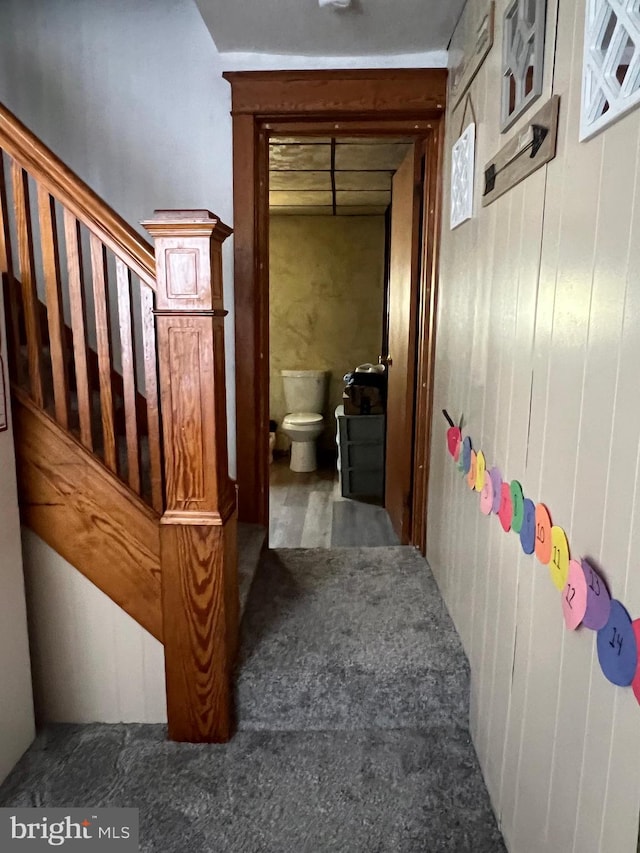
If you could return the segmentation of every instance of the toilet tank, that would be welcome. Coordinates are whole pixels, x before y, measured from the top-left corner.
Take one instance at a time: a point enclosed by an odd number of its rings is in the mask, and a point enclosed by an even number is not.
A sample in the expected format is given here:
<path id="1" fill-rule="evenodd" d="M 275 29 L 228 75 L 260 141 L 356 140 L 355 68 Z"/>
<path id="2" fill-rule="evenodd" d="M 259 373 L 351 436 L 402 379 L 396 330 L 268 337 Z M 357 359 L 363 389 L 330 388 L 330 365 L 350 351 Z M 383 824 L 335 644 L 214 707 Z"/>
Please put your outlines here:
<path id="1" fill-rule="evenodd" d="M 288 413 L 299 412 L 321 413 L 323 410 L 328 372 L 320 370 L 281 370 L 283 381 L 285 399 Z"/>

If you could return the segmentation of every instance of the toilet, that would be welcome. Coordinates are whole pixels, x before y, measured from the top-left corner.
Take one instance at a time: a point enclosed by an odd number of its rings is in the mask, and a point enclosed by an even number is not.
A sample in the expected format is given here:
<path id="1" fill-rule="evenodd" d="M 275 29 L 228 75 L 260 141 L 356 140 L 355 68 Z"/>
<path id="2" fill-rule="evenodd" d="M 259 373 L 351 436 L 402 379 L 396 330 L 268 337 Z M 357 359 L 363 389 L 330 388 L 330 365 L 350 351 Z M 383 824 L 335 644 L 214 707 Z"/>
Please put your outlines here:
<path id="1" fill-rule="evenodd" d="M 309 472 L 317 469 L 316 441 L 324 429 L 324 424 L 321 412 L 323 408 L 327 381 L 327 372 L 320 370 L 281 370 L 286 406 L 289 413 L 282 420 L 282 431 L 292 440 L 290 469 L 295 472 Z"/>

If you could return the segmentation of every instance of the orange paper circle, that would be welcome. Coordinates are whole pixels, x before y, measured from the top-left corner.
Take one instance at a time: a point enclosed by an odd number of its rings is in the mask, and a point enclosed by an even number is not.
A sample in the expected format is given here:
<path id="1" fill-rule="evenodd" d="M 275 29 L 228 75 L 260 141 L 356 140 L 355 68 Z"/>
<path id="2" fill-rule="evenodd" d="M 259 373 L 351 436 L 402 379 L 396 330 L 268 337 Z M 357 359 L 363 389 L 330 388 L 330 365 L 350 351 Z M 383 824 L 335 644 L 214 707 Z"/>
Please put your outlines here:
<path id="1" fill-rule="evenodd" d="M 535 518 L 535 554 L 539 561 L 544 564 L 548 564 L 551 558 L 552 549 L 551 532 L 551 521 L 548 510 L 544 504 L 540 503 L 536 505 Z"/>

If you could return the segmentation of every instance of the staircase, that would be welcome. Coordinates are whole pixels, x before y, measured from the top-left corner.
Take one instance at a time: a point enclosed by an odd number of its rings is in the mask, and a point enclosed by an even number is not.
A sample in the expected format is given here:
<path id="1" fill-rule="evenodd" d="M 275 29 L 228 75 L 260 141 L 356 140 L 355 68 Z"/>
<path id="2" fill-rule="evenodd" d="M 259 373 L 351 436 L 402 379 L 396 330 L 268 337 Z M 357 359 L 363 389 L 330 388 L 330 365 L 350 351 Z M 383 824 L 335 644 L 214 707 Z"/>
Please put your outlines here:
<path id="1" fill-rule="evenodd" d="M 155 250 L 75 175 L 8 110 L 0 104 L 0 269 L 3 285 L 21 517 L 29 527 L 164 645 L 170 740 L 216 743 L 230 738 L 233 718 L 231 680 L 237 644 L 238 612 L 236 492 L 228 475 L 221 247 L 231 230 L 207 210 L 159 211 L 144 225 L 155 241 Z"/>

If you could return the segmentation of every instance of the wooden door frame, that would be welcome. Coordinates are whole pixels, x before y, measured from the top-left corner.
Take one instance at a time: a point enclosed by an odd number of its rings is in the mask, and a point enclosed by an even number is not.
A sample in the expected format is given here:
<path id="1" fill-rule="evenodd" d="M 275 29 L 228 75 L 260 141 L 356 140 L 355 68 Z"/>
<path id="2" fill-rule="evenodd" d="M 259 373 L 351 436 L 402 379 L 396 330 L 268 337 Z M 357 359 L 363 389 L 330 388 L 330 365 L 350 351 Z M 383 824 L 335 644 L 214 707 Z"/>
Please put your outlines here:
<path id="1" fill-rule="evenodd" d="M 424 517 L 426 512 L 429 444 L 433 389 L 433 368 L 440 206 L 442 149 L 447 69 L 377 69 L 366 70 L 227 72 L 222 75 L 232 86 L 234 205 L 237 461 L 239 496 L 239 519 L 268 526 L 269 317 L 268 312 L 268 139 L 270 134 L 313 135 L 399 135 L 425 138 L 436 159 L 427 170 L 425 231 L 426 235 L 418 297 L 417 379 L 414 390 L 416 411 L 425 415 L 416 419 L 413 459 L 414 481 L 410 541 L 425 551 L 426 543 Z"/>

